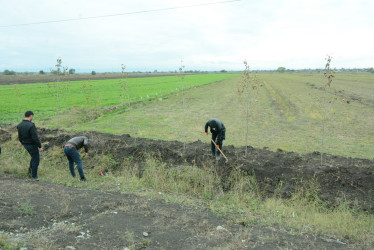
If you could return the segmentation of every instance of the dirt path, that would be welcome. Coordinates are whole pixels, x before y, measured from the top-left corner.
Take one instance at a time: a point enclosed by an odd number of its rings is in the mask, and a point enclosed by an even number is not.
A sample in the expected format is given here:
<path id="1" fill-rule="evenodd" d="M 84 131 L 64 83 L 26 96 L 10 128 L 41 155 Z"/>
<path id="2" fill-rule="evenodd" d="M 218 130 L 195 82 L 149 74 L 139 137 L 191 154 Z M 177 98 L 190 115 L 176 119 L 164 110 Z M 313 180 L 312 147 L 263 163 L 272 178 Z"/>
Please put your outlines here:
<path id="1" fill-rule="evenodd" d="M 135 195 L 73 188 L 47 182 L 34 182 L 27 180 L 0 176 L 0 234 L 5 235 L 11 241 L 18 241 L 25 242 L 27 249 L 47 248 L 54 249 L 63 249 L 70 246 L 74 249 L 210 249 L 275 249 L 279 248 L 286 249 L 336 249 L 346 248 L 351 246 L 333 238 L 295 233 L 290 233 L 285 229 L 280 230 L 277 226 L 243 226 L 232 224 L 226 219 L 217 217 L 211 213 L 209 209 L 203 206 L 195 206 L 169 203 L 161 199 L 150 199 Z"/>

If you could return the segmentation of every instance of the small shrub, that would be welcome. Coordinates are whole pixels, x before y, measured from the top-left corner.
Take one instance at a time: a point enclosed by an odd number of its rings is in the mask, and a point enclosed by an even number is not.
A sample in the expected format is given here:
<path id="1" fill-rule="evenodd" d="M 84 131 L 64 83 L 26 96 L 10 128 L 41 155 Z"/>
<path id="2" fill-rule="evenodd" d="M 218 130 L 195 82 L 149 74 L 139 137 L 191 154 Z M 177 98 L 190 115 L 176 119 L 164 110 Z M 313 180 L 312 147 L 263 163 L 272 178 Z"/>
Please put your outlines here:
<path id="1" fill-rule="evenodd" d="M 246 127 L 245 146 L 246 144 L 245 152 L 245 156 L 249 155 L 248 154 L 248 148 L 249 130 L 249 126 L 250 106 L 253 110 L 253 107 L 255 104 L 257 100 L 258 91 L 259 89 L 262 85 L 257 77 L 257 75 L 252 76 L 249 65 L 248 64 L 246 60 L 243 61 L 245 68 L 243 72 L 242 73 L 240 85 L 239 85 L 237 90 L 239 97 L 239 102 L 244 106 L 245 118 Z"/>
<path id="2" fill-rule="evenodd" d="M 20 204 L 18 209 L 21 214 L 25 216 L 32 216 L 34 213 L 34 207 L 30 204 L 30 200 L 27 200 L 27 201 Z"/>
<path id="3" fill-rule="evenodd" d="M 121 67 L 121 79 L 119 80 L 120 94 L 121 102 L 123 106 L 125 103 L 125 97 L 127 97 L 127 103 L 129 107 L 130 105 L 130 100 L 128 84 L 127 77 L 128 79 L 128 73 L 124 70 L 126 70 L 126 65 L 122 64 Z"/>
<path id="4" fill-rule="evenodd" d="M 335 75 L 335 71 L 331 70 L 330 66 L 332 58 L 331 56 L 327 56 L 326 60 L 325 71 L 323 74 L 327 81 L 324 87 L 323 107 L 323 111 L 322 125 L 321 146 L 321 156 L 320 161 L 321 167 L 323 163 L 323 158 L 324 150 L 325 144 L 324 146 L 325 138 L 326 122 L 330 115 L 328 104 L 330 104 L 331 106 L 332 101 L 327 99 L 329 99 L 331 95 L 331 84 Z"/>

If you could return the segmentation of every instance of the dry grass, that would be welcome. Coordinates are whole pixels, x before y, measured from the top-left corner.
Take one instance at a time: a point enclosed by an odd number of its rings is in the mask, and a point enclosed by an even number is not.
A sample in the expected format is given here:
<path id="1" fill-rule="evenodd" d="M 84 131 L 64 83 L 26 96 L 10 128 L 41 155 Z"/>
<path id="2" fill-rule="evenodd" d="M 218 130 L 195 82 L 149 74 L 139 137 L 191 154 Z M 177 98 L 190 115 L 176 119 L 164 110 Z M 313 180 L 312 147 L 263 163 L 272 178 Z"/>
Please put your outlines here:
<path id="1" fill-rule="evenodd" d="M 97 170 L 110 169 L 113 161 L 109 155 L 90 159 L 96 162 L 101 160 L 99 169 L 85 170 L 89 182 L 83 183 L 71 177 L 67 167 L 67 162 L 56 148 L 44 153 L 40 167 L 40 177 L 42 181 L 46 179 L 71 186 L 107 190 L 119 190 L 124 192 L 133 191 L 140 195 L 166 199 L 173 202 L 196 204 L 200 203 L 210 207 L 213 212 L 231 219 L 236 223 L 272 225 L 276 224 L 282 227 L 292 228 L 297 232 L 304 232 L 316 234 L 332 235 L 344 241 L 353 241 L 363 246 L 371 246 L 374 242 L 374 215 L 350 209 L 344 201 L 336 208 L 328 208 L 318 197 L 318 185 L 312 181 L 307 184 L 303 184 L 290 200 L 283 200 L 276 195 L 272 198 L 264 198 L 262 191 L 258 186 L 254 177 L 249 175 L 245 176 L 238 171 L 233 171 L 228 181 L 230 191 L 223 193 L 221 181 L 214 169 L 208 168 L 199 168 L 191 166 L 177 166 L 172 168 L 168 167 L 157 159 L 149 157 L 145 164 L 142 178 L 138 177 L 139 173 L 134 161 L 130 159 L 124 160 L 117 171 L 109 172 L 109 176 L 104 178 L 96 174 Z M 7 149 L 2 156 L 6 160 L 1 162 L 0 173 L 5 174 L 25 177 L 29 156 L 24 153 L 24 149 L 15 141 L 10 141 L 2 145 Z M 61 212 L 68 212 L 71 197 L 65 197 Z M 21 157 L 13 157 L 11 161 L 6 159 L 12 155 L 21 155 Z M 160 191 L 164 195 L 158 195 Z"/>

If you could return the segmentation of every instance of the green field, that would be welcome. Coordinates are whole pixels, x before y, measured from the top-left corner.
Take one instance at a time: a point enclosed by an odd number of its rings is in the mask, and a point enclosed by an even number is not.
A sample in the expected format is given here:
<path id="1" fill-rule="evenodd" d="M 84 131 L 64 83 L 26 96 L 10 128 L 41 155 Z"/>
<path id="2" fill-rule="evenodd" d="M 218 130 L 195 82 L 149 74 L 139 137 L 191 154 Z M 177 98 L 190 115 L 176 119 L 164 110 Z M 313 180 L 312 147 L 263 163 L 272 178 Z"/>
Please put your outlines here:
<path id="1" fill-rule="evenodd" d="M 205 74 L 203 75 L 186 75 L 182 82 L 181 77 L 175 76 L 139 78 L 132 78 L 124 79 L 128 85 L 128 91 L 124 90 L 124 84 L 121 88 L 120 79 L 81 81 L 73 81 L 75 82 L 64 81 L 63 76 L 60 82 L 28 84 L 4 85 L 0 85 L 0 123 L 15 123 L 22 119 L 25 110 L 33 110 L 38 119 L 46 119 L 56 115 L 58 107 L 60 111 L 73 109 L 74 105 L 78 109 L 90 107 L 104 107 L 123 104 L 121 102 L 127 103 L 129 96 L 131 102 L 145 100 L 168 95 L 182 87 L 185 88 L 201 85 L 229 78 L 234 74 Z M 123 93 L 124 99 L 121 98 L 121 93 Z"/>
<path id="2" fill-rule="evenodd" d="M 203 134 L 203 126 L 208 119 L 214 117 L 221 119 L 227 127 L 227 132 L 225 144 L 245 145 L 244 139 L 246 130 L 244 108 L 238 99 L 237 88 L 240 81 L 240 76 L 213 84 L 190 89 L 185 92 L 185 109 L 184 111 L 180 92 L 162 101 L 157 100 L 147 105 L 136 105 L 125 111 L 121 110 L 106 112 L 97 119 L 90 121 L 79 121 L 80 114 L 71 112 L 62 119 L 62 126 L 66 129 L 81 130 L 93 130 L 118 134 L 127 133 L 136 136 L 167 140 L 195 141 L 199 139 L 203 141 L 210 141 Z M 320 151 L 323 110 L 321 100 L 325 93 L 321 88 L 326 81 L 322 75 L 316 74 L 259 74 L 259 78 L 263 84 L 258 93 L 256 102 L 252 102 L 250 107 L 249 144 L 256 147 L 268 147 L 272 150 L 282 149 L 288 151 L 295 151 L 301 153 Z M 374 74 L 337 74 L 332 84 L 331 93 L 328 97 L 328 116 L 326 121 L 325 144 L 325 152 L 345 156 L 365 158 L 374 158 L 373 132 L 374 120 Z M 56 121 L 52 120 L 42 125 L 52 127 L 56 125 Z"/>
<path id="3" fill-rule="evenodd" d="M 161 95 L 168 97 L 161 100 L 157 98 L 152 101 L 138 103 L 131 106 L 118 106 L 120 102 L 118 81 L 109 80 L 103 81 L 92 81 L 91 94 L 94 99 L 99 99 L 100 107 L 86 110 L 87 104 L 82 91 L 82 82 L 70 84 L 69 89 L 62 93 L 60 104 L 66 110 L 59 118 L 60 128 L 71 130 L 93 130 L 118 134 L 128 133 L 134 136 L 168 140 L 193 141 L 199 140 L 210 141 L 203 133 L 203 126 L 208 119 L 215 117 L 221 119 L 227 128 L 225 145 L 245 145 L 245 133 L 246 129 L 244 107 L 239 101 L 237 90 L 241 78 L 230 75 L 199 75 L 185 77 L 185 86 L 200 86 L 186 89 L 182 98 L 182 92 L 175 91 L 178 87 L 179 77 L 169 77 L 128 79 L 130 87 L 130 96 L 138 101 L 141 97 Z M 322 119 L 323 115 L 322 100 L 324 93 L 322 88 L 326 81 L 322 74 L 259 74 L 258 77 L 262 83 L 255 101 L 250 104 L 249 145 L 256 147 L 267 147 L 272 150 L 280 149 L 302 153 L 320 151 L 322 132 Z M 374 123 L 374 74 L 336 74 L 332 84 L 329 100 L 325 134 L 325 152 L 346 156 L 374 159 L 373 131 Z M 37 116 L 35 121 L 37 125 L 53 128 L 57 126 L 57 118 L 52 116 L 56 111 L 56 94 L 48 95 L 46 84 L 17 85 L 25 96 L 21 99 L 22 111 L 27 107 L 36 111 Z M 8 88 L 7 102 L 1 101 L 2 122 L 16 122 L 21 118 L 13 86 L 1 86 L 1 95 L 5 95 L 2 88 Z M 39 98 L 26 98 L 26 91 L 39 94 Z M 226 78 L 213 84 L 203 84 Z M 103 107 L 117 105 L 116 109 Z M 73 105 L 78 105 L 78 110 L 72 109 Z M 36 105 L 43 99 L 43 105 Z M 185 104 L 183 109 L 183 99 Z"/>

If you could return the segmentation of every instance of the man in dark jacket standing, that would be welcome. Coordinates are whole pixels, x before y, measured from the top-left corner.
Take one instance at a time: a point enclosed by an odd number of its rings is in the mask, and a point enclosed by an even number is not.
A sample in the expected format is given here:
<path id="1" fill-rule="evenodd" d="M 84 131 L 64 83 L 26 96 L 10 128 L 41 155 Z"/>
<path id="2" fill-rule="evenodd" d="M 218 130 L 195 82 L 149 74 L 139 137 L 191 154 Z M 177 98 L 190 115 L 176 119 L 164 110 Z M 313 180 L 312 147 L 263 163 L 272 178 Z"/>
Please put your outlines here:
<path id="1" fill-rule="evenodd" d="M 22 122 L 17 125 L 18 135 L 19 140 L 31 156 L 30 164 L 28 172 L 32 180 L 38 180 L 38 176 L 37 172 L 40 161 L 40 157 L 39 152 L 44 152 L 40 141 L 38 137 L 37 130 L 34 123 L 32 122 L 34 115 L 32 111 L 26 111 L 25 114 L 25 118 Z"/>
<path id="2" fill-rule="evenodd" d="M 208 127 L 210 127 L 210 130 L 212 134 L 212 139 L 221 150 L 222 150 L 223 139 L 224 141 L 225 139 L 225 135 L 226 129 L 224 125 L 220 120 L 213 118 L 214 119 L 210 119 L 205 125 L 205 132 L 207 136 L 208 134 Z M 216 156 L 216 159 L 219 160 L 220 158 L 220 152 L 218 149 L 216 155 L 216 147 L 212 141 L 211 144 L 212 156 Z"/>
<path id="3" fill-rule="evenodd" d="M 87 156 L 88 154 L 88 138 L 85 136 L 79 136 L 71 139 L 66 143 L 64 148 L 64 152 L 69 162 L 69 168 L 72 176 L 74 177 L 76 176 L 74 168 L 74 162 L 77 166 L 78 172 L 80 176 L 80 180 L 82 181 L 86 181 L 86 179 L 83 170 L 83 166 L 81 158 L 79 152 L 77 151 L 83 147 L 84 147 L 85 151 L 84 155 Z"/>

